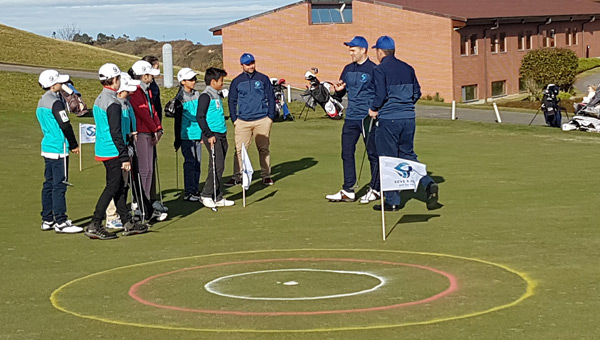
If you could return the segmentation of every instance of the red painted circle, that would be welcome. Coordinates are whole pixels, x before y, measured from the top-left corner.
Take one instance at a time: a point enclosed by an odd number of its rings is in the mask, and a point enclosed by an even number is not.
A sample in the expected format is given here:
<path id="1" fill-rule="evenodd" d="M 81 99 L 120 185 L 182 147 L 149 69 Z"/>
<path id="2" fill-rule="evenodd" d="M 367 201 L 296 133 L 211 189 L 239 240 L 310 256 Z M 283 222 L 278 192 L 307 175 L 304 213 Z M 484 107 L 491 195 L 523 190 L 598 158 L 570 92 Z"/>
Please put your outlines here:
<path id="1" fill-rule="evenodd" d="M 269 259 L 219 263 L 181 269 L 160 274 L 154 275 L 134 284 L 129 291 L 129 296 L 141 303 L 153 307 L 179 311 L 212 314 L 248 316 L 272 316 L 295 315 L 312 315 L 335 314 L 378 311 L 411 306 L 432 302 L 450 294 L 458 290 L 458 285 L 456 277 L 450 274 L 434 268 L 420 265 L 385 261 L 356 259 L 322 258 L 288 258 L 286 259 Z M 391 305 L 366 308 L 307 312 L 298 311 L 284 312 L 258 312 L 230 311 L 186 308 L 175 306 L 157 304 L 146 300 L 140 297 L 137 293 L 140 288 L 144 285 L 155 279 L 181 272 L 221 266 L 258 263 L 279 262 L 349 262 L 372 263 L 419 268 L 439 274 L 447 278 L 449 282 L 449 287 L 445 290 L 430 297 L 420 300 Z"/>

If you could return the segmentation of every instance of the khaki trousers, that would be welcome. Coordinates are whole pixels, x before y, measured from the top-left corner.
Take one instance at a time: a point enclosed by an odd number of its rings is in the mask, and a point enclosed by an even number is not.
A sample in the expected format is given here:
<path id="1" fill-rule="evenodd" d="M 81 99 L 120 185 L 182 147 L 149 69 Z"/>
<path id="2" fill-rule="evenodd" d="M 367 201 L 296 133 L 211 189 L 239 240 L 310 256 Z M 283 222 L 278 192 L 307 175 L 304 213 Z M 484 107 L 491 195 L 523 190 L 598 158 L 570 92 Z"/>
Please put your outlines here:
<path id="1" fill-rule="evenodd" d="M 244 144 L 248 150 L 254 136 L 254 138 L 258 151 L 261 170 L 261 178 L 271 178 L 270 156 L 270 152 L 269 148 L 270 144 L 270 132 L 273 121 L 269 117 L 265 117 L 255 121 L 244 121 L 240 119 L 237 119 L 234 124 L 236 152 L 234 154 L 234 169 L 233 178 L 238 181 L 241 180 L 241 154 L 242 144 Z"/>

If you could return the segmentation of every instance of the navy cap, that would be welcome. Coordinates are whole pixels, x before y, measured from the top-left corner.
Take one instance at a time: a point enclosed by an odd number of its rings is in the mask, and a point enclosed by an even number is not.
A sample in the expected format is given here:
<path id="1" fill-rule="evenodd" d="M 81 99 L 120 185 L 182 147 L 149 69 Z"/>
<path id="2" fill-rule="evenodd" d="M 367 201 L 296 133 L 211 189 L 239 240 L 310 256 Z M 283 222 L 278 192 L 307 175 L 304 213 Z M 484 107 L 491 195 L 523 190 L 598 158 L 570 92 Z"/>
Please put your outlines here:
<path id="1" fill-rule="evenodd" d="M 391 37 L 387 36 L 382 36 L 377 40 L 376 45 L 375 44 L 372 48 L 376 49 L 380 49 L 389 50 L 395 49 L 395 43 L 393 39 Z"/>
<path id="2" fill-rule="evenodd" d="M 249 53 L 244 53 L 240 58 L 240 63 L 246 65 L 250 64 L 255 61 L 255 59 L 253 55 Z"/>
<path id="3" fill-rule="evenodd" d="M 347 46 L 352 47 L 359 47 L 363 48 L 368 49 L 368 43 L 366 39 L 364 37 L 360 36 L 356 36 L 349 42 L 347 42 L 343 43 Z"/>

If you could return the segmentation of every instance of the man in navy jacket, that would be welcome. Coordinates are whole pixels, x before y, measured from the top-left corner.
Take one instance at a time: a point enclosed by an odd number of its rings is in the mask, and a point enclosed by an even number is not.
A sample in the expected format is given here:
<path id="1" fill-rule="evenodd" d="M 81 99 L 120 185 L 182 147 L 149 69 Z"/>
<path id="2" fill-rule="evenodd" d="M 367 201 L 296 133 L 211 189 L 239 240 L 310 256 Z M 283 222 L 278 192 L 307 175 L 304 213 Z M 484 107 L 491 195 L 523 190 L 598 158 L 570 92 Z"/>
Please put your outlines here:
<path id="1" fill-rule="evenodd" d="M 355 157 L 356 145 L 363 130 L 363 121 L 368 115 L 368 110 L 374 95 L 373 71 L 377 65 L 369 59 L 367 54 L 368 48 L 367 40 L 361 36 L 356 36 L 349 42 L 343 43 L 348 47 L 352 62 L 345 66 L 340 77 L 340 81 L 335 84 L 336 96 L 340 98 L 348 93 L 348 107 L 346 111 L 346 117 L 342 128 L 341 147 L 341 152 L 343 163 L 343 172 L 344 182 L 341 190 L 337 193 L 325 197 L 331 202 L 351 202 L 355 200 L 354 188 L 356 184 L 356 172 Z M 371 167 L 372 178 L 369 191 L 361 198 L 360 203 L 368 203 L 379 198 L 379 192 L 374 190 L 374 187 L 379 186 L 377 170 L 378 158 L 374 138 L 374 131 L 373 126 L 364 139 Z"/>
<path id="2" fill-rule="evenodd" d="M 244 53 L 240 59 L 243 72 L 234 79 L 230 86 L 228 100 L 230 116 L 234 124 L 236 151 L 234 155 L 234 173 L 231 180 L 224 185 L 231 186 L 241 184 L 241 153 L 242 143 L 248 148 L 254 137 L 258 150 L 263 185 L 273 185 L 275 181 L 271 178 L 270 155 L 270 134 L 271 126 L 275 117 L 275 101 L 273 88 L 268 76 L 256 71 L 255 57 L 249 53 Z"/>
<path id="3" fill-rule="evenodd" d="M 393 39 L 387 36 L 381 36 L 374 47 L 380 64 L 374 69 L 375 95 L 368 114 L 373 118 L 378 118 L 377 133 L 375 137 L 378 155 L 401 158 L 413 161 L 418 161 L 413 148 L 414 144 L 415 124 L 415 104 L 421 95 L 420 87 L 413 68 L 406 63 L 395 58 L 395 43 Z M 438 186 L 428 174 L 419 181 L 426 188 L 427 196 L 427 209 L 432 210 L 441 207 L 438 203 Z M 379 205 L 374 205 L 375 210 L 397 211 L 401 208 L 400 203 L 401 198 L 399 190 L 385 193 L 385 203 L 383 208 Z"/>

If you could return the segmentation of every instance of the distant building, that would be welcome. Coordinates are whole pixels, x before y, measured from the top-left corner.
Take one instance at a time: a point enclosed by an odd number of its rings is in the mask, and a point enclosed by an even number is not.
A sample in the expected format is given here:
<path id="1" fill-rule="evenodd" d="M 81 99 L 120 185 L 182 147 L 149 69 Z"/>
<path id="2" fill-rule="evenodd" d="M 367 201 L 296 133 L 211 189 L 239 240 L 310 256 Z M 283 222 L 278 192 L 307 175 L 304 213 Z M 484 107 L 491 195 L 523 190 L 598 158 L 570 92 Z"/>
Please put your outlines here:
<path id="1" fill-rule="evenodd" d="M 285 78 L 292 86 L 303 87 L 307 84 L 303 77 L 304 73 L 313 66 L 319 68 L 319 79 L 334 81 L 338 79 L 343 67 L 350 59 L 344 42 L 356 35 L 363 35 L 372 46 L 380 35 L 389 35 L 396 40 L 396 56 L 415 67 L 424 95 L 433 95 L 437 92 L 447 102 L 454 100 L 466 102 L 498 97 L 520 92 L 519 68 L 523 56 L 532 49 L 547 47 L 562 47 L 571 49 L 580 57 L 600 57 L 600 4 L 590 0 L 501 0 L 493 1 L 471 0 L 336 0 L 332 1 L 304 0 L 268 12 L 209 29 L 215 35 L 222 35 L 224 66 L 231 77 L 240 72 L 239 57 L 244 52 L 253 53 L 257 59 L 257 68 L 271 77 Z M 369 51 L 370 56 L 376 62 L 373 51 Z"/>

